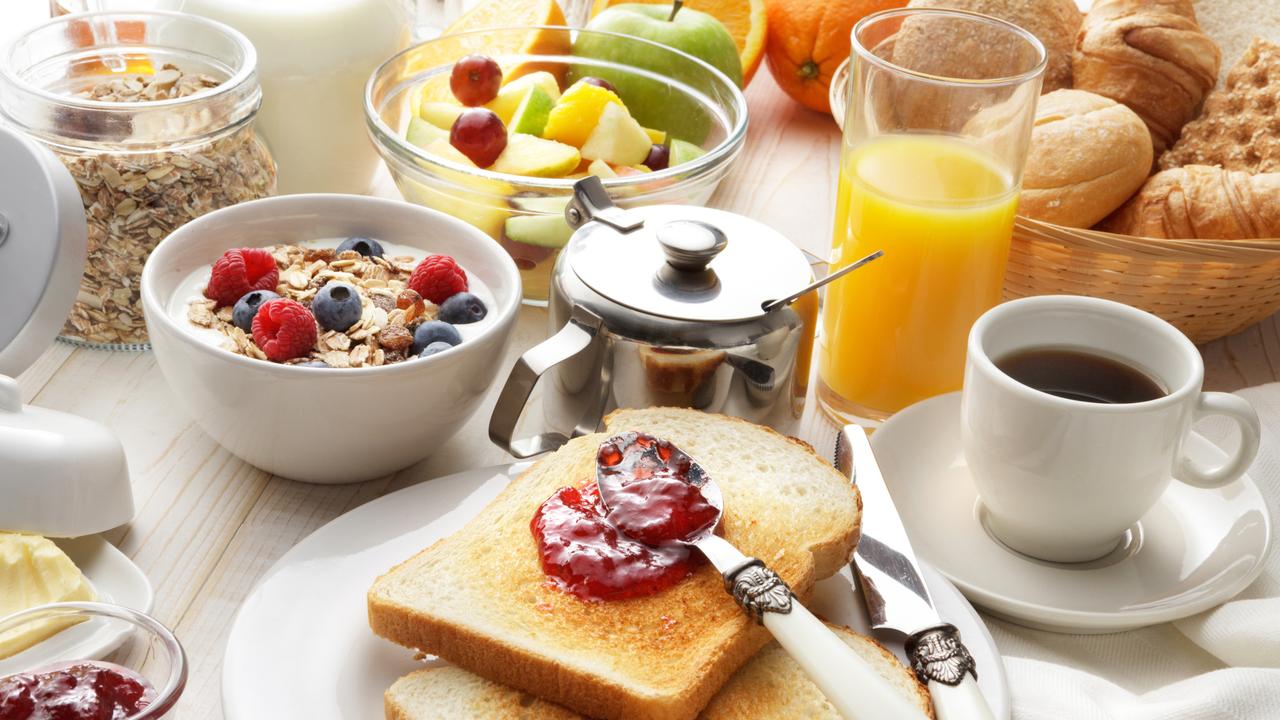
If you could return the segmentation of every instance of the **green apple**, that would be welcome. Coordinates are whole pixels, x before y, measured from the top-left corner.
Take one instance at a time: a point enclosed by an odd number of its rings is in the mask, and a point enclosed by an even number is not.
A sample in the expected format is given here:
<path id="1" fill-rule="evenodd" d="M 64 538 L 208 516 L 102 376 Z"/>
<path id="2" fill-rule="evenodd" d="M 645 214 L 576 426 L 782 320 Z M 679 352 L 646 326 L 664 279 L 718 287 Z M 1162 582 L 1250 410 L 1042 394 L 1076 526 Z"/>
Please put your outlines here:
<path id="1" fill-rule="evenodd" d="M 426 149 L 439 139 L 448 142 L 450 132 L 418 117 L 411 117 L 406 132 L 405 139 L 410 143 L 420 148 Z"/>
<path id="2" fill-rule="evenodd" d="M 511 81 L 501 87 L 496 97 L 483 107 L 495 112 L 504 123 L 509 124 L 516 112 L 518 107 L 534 87 L 541 88 L 553 101 L 559 98 L 560 90 L 555 76 L 545 71 L 537 71 Z"/>
<path id="3" fill-rule="evenodd" d="M 465 108 L 455 103 L 436 101 L 421 103 L 418 112 L 418 117 L 437 127 L 447 130 L 451 129 L 453 124 Z"/>
<path id="4" fill-rule="evenodd" d="M 698 145 L 678 139 L 673 138 L 670 143 L 669 150 L 669 167 L 674 167 L 695 159 L 705 154 L 705 151 Z"/>
<path id="5" fill-rule="evenodd" d="M 508 129 L 512 132 L 537 136 L 541 136 L 544 130 L 556 100 L 543 87 L 535 86 L 530 89 L 514 112 L 508 125 Z"/>
<path id="6" fill-rule="evenodd" d="M 591 20 L 586 29 L 614 32 L 650 40 L 676 49 L 698 58 L 718 69 L 740 87 L 743 81 L 741 62 L 734 40 L 722 24 L 710 15 L 676 6 L 629 3 L 610 7 Z M 671 83 L 589 63 L 581 63 L 570 68 L 569 81 L 589 76 L 602 78 L 613 85 L 633 116 L 645 126 L 700 142 L 709 134 L 713 122 L 707 110 L 692 99 L 676 96 L 671 89 Z M 705 90 L 704 75 L 668 54 L 620 43 L 611 37 L 584 33 L 575 40 L 572 51 L 575 56 L 607 61 L 648 70 L 672 81 Z"/>
<path id="7" fill-rule="evenodd" d="M 578 149 L 566 144 L 529 135 L 514 133 L 509 135 L 506 147 L 494 162 L 489 169 L 496 172 L 532 177 L 560 177 L 574 171 L 581 162 L 581 156 Z"/>
<path id="8" fill-rule="evenodd" d="M 653 145 L 643 127 L 624 108 L 609 102 L 604 107 L 599 119 L 581 149 L 581 157 L 590 160 L 602 160 L 615 165 L 632 165 L 643 162 Z"/>

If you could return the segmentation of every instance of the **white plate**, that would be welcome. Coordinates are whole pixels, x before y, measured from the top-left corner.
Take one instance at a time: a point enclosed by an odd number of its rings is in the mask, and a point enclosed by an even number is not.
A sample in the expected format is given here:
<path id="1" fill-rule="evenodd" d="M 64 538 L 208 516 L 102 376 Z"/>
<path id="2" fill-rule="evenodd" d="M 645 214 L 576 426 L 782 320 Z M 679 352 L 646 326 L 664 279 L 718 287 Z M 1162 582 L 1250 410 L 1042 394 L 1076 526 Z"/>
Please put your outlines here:
<path id="1" fill-rule="evenodd" d="M 146 613 L 151 611 L 154 599 L 152 587 L 147 577 L 127 556 L 98 535 L 75 538 L 57 538 L 53 540 L 79 568 L 96 592 L 100 601 L 113 603 Z M 19 654 L 0 662 L 0 676 L 72 659 L 103 659 L 115 650 L 133 632 L 133 626 L 122 621 L 104 618 L 95 618 L 71 627 Z"/>
<path id="2" fill-rule="evenodd" d="M 463 526 L 527 465 L 523 463 L 464 472 L 412 486 L 370 502 L 326 524 L 284 555 L 243 602 L 232 629 L 223 663 L 223 711 L 228 720 L 305 718 L 309 720 L 365 720 L 382 716 L 382 693 L 400 676 L 421 666 L 410 651 L 375 637 L 367 626 L 366 591 L 379 574 Z M 972 607 L 943 577 L 925 567 L 925 577 L 942 617 L 959 628 L 976 659 L 982 688 L 999 720 L 1009 718 L 1010 699 L 1001 661 L 991 637 Z M 854 593 L 847 570 L 818 584 L 812 610 L 828 619 L 865 630 L 867 626 L 860 595 Z M 901 641 L 886 643 L 901 656 Z"/>
<path id="3" fill-rule="evenodd" d="M 1210 490 L 1198 489 L 1175 481 L 1140 522 L 1127 545 L 1098 561 L 1065 565 L 1037 560 L 1007 548 L 986 531 L 972 478 L 963 457 L 960 435 L 960 393 L 953 393 L 923 401 L 896 414 L 872 435 L 872 444 L 916 551 L 980 606 L 1020 624 L 1047 630 L 1087 633 L 1115 632 L 1177 619 L 1214 607 L 1240 592 L 1258 576 L 1269 544 L 1270 530 L 1266 505 L 1254 482 L 1247 475 L 1227 487 Z M 1209 441 L 1193 432 L 1184 449 L 1204 468 L 1222 464 L 1225 455 Z"/>

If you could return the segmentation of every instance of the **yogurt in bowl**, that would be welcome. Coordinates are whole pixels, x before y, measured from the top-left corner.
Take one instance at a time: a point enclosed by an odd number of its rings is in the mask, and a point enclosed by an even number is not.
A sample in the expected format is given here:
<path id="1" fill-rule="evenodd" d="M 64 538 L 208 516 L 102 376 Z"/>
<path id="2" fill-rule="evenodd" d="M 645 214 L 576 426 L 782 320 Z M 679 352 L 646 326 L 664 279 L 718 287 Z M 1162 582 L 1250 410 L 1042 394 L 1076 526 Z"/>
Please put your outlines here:
<path id="1" fill-rule="evenodd" d="M 341 195 L 289 195 L 244 203 L 210 213 L 182 227 L 158 245 L 143 270 L 141 295 L 156 360 L 176 399 L 206 432 L 233 454 L 270 473 L 297 480 L 326 483 L 362 481 L 390 474 L 430 455 L 473 415 L 499 375 L 522 293 L 515 263 L 495 241 L 467 224 L 439 212 L 406 203 L 372 197 Z M 483 321 L 456 326 L 462 341 L 446 351 L 425 357 L 336 369 L 270 361 L 223 347 L 229 336 L 218 329 L 193 325 L 188 314 L 192 300 L 202 297 L 213 264 L 229 250 L 296 246 L 316 248 L 349 237 L 377 238 L 387 257 L 405 257 L 413 267 L 431 256 L 448 255 L 465 271 L 468 287 L 487 306 Z M 293 262 L 282 270 L 275 264 L 284 283 L 289 283 Z M 312 279 L 295 278 L 297 285 L 309 286 Z M 317 327 L 317 342 L 327 332 Z"/>
<path id="2" fill-rule="evenodd" d="M 482 279 L 458 266 L 463 281 L 435 296 L 440 305 L 413 289 L 415 272 L 428 257 L 456 266 L 454 258 L 372 238 L 343 238 L 338 237 L 271 246 L 259 249 L 271 255 L 276 269 L 273 288 L 248 292 L 237 302 L 220 303 L 206 295 L 214 265 L 197 269 L 181 282 L 171 298 L 167 314 L 205 342 L 246 357 L 301 366 L 339 369 L 382 366 L 419 358 L 428 342 L 414 336 L 425 322 L 444 322 L 448 327 L 439 329 L 463 342 L 480 334 L 496 320 L 487 310 L 495 304 L 494 295 Z M 293 300 L 306 308 L 317 325 L 315 342 L 281 356 L 268 356 L 257 340 L 251 324 L 262 299 L 272 296 Z M 341 286 L 349 292 L 340 306 L 323 291 Z M 343 247 L 366 249 L 368 255 Z M 315 304 L 327 307 L 328 313 L 316 309 Z M 425 294 L 424 279 L 416 281 Z M 335 317 L 336 312 L 346 313 L 348 317 Z"/>

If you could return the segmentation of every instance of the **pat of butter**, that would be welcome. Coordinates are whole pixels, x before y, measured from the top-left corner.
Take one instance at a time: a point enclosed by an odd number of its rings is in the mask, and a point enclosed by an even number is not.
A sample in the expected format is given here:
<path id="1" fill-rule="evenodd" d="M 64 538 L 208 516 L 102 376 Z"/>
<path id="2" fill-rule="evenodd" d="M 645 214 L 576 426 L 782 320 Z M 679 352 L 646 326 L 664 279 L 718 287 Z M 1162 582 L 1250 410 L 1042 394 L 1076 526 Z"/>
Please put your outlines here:
<path id="1" fill-rule="evenodd" d="M 0 618 L 42 604 L 54 602 L 96 600 L 96 594 L 79 569 L 56 544 L 42 536 L 0 532 Z M 21 652 L 78 621 L 52 621 L 32 622 L 0 634 L 0 660 Z"/>

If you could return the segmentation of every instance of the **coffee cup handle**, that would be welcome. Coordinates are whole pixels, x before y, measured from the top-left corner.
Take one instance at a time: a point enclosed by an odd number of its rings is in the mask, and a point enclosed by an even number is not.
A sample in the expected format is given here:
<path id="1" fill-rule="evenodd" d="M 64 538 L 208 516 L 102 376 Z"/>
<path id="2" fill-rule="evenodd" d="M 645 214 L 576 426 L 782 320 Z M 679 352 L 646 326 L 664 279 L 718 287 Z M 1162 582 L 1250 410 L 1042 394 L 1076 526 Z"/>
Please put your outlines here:
<path id="1" fill-rule="evenodd" d="M 1234 482 L 1246 471 L 1253 461 L 1259 448 L 1261 431 L 1259 418 L 1250 404 L 1240 396 L 1218 392 L 1205 392 L 1200 394 L 1193 415 L 1194 420 L 1209 415 L 1224 415 L 1234 420 L 1240 429 L 1240 444 L 1233 456 L 1220 466 L 1212 468 L 1202 468 L 1184 455 L 1177 460 L 1174 471 L 1174 477 L 1181 482 L 1200 488 L 1215 488 Z"/>

